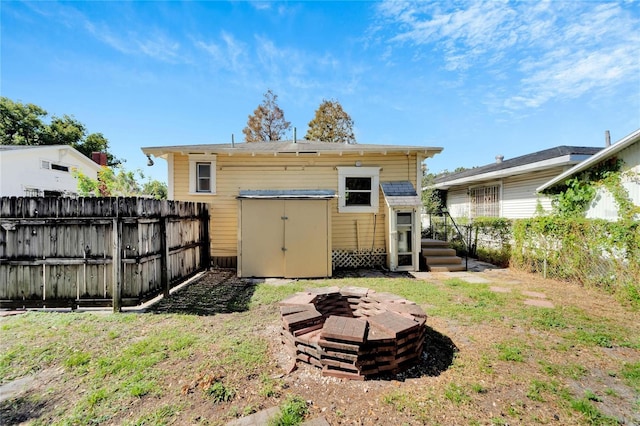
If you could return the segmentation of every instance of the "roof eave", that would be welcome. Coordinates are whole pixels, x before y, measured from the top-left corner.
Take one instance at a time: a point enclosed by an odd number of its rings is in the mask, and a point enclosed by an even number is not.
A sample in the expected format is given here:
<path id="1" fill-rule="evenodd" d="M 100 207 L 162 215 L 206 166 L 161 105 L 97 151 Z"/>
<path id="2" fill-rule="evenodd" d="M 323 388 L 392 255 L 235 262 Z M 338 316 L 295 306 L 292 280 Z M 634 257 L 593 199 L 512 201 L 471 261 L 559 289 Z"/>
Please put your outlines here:
<path id="1" fill-rule="evenodd" d="M 574 175 L 581 172 L 619 152 L 636 142 L 640 141 L 640 128 L 610 146 L 595 154 L 549 181 L 535 190 L 538 192 L 543 192 Z"/>
<path id="2" fill-rule="evenodd" d="M 429 158 L 441 152 L 444 148 L 438 147 L 379 146 L 369 145 L 350 145 L 348 149 L 343 149 L 319 150 L 312 146 L 306 146 L 301 144 L 300 149 L 293 150 L 289 149 L 266 150 L 258 149 L 242 149 L 231 147 L 221 147 L 213 145 L 175 147 L 141 147 L 143 154 L 166 159 L 167 155 L 171 153 L 178 153 L 184 155 L 194 154 L 227 155 L 231 156 L 236 155 L 251 156 L 264 155 L 268 156 L 289 155 L 313 155 L 317 156 L 326 155 L 332 156 L 355 155 L 363 156 L 369 154 L 376 154 L 385 155 L 389 153 L 404 153 L 408 155 L 415 153 L 424 157 L 422 158 Z"/>
<path id="3" fill-rule="evenodd" d="M 437 183 L 430 187 L 442 190 L 447 190 L 452 187 L 474 183 L 500 179 L 507 177 L 544 170 L 555 167 L 566 166 L 573 165 L 585 160 L 590 155 L 580 155 L 572 154 L 533 163 L 494 171 L 465 177 L 448 181 Z"/>

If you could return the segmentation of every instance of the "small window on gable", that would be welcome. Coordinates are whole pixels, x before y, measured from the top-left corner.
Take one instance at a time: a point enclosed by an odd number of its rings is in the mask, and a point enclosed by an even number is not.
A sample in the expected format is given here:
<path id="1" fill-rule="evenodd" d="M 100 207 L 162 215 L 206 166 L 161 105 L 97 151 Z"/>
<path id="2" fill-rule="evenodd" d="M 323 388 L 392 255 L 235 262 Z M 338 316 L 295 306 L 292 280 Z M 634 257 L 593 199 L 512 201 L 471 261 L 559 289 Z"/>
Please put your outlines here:
<path id="1" fill-rule="evenodd" d="M 379 199 L 379 167 L 338 167 L 339 180 L 338 184 L 339 188 L 339 212 L 344 213 L 375 213 L 378 211 Z"/>
<path id="2" fill-rule="evenodd" d="M 196 194 L 215 194 L 216 189 L 215 185 L 216 171 L 216 157 L 213 155 L 203 155 L 191 154 L 189 157 L 189 193 Z"/>
<path id="3" fill-rule="evenodd" d="M 69 167 L 65 166 L 59 164 L 51 163 L 51 169 L 65 172 L 69 172 Z"/>

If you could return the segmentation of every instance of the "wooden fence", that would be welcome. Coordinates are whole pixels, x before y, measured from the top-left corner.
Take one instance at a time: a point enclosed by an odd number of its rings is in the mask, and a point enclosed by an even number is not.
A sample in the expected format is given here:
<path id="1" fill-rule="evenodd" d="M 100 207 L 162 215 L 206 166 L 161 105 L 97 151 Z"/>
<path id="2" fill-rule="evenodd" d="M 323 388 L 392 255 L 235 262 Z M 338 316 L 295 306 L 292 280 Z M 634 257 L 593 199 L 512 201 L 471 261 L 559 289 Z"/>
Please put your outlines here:
<path id="1" fill-rule="evenodd" d="M 164 201 L 139 198 L 78 198 L 4 197 L 0 199 L 0 308 L 43 307 L 113 306 L 115 312 L 123 306 L 137 305 L 162 293 L 168 295 L 172 286 L 209 265 L 209 213 L 207 203 Z"/>

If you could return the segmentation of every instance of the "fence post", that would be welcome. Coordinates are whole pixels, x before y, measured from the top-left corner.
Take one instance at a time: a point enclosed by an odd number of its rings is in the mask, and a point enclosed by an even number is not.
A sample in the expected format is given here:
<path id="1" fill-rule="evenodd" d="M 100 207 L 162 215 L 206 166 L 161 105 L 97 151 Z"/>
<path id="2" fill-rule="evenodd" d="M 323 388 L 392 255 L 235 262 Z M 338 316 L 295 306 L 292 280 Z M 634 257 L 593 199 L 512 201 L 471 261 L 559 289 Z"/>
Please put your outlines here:
<path id="1" fill-rule="evenodd" d="M 170 281 L 168 272 L 169 252 L 169 248 L 167 230 L 167 225 L 168 219 L 167 215 L 163 215 L 160 219 L 160 246 L 161 256 L 160 260 L 161 266 L 161 287 L 163 290 L 164 297 L 168 297 L 170 294 Z"/>
<path id="2" fill-rule="evenodd" d="M 112 298 L 113 312 L 120 312 L 121 310 L 122 294 L 121 296 L 122 284 L 122 223 L 118 216 L 113 219 L 113 248 L 112 258 L 113 276 L 113 283 Z"/>
<path id="3" fill-rule="evenodd" d="M 199 217 L 200 215 L 201 237 L 201 266 L 207 269 L 211 266 L 210 247 L 210 233 L 209 229 L 210 221 L 209 213 L 208 204 L 201 204 L 200 207 L 201 211 Z"/>

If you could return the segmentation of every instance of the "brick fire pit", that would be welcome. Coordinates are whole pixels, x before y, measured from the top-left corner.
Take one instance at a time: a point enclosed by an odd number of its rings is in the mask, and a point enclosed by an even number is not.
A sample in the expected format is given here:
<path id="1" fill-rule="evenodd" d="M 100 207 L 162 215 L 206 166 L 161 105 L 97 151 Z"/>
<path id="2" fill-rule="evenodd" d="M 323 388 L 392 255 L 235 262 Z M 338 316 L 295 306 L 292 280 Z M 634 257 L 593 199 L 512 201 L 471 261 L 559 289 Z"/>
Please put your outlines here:
<path id="1" fill-rule="evenodd" d="M 379 293 L 367 288 L 353 287 L 324 287 L 297 293 L 279 303 L 283 328 L 282 333 L 283 343 L 295 354 L 296 360 L 308 363 L 322 369 L 322 375 L 361 380 L 383 373 L 398 373 L 413 365 L 419 358 L 422 351 L 426 333 L 426 313 L 415 303 L 389 293 Z"/>

